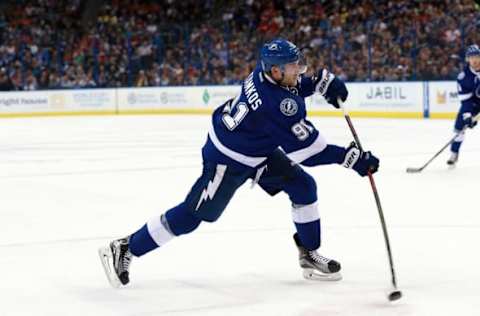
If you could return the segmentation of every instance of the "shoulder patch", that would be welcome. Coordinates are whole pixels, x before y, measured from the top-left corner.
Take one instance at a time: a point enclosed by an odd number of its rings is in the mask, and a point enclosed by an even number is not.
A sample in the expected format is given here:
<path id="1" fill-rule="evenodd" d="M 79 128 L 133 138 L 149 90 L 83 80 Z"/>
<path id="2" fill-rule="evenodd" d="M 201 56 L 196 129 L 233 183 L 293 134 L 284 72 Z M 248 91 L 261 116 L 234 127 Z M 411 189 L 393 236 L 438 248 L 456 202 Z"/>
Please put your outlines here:
<path id="1" fill-rule="evenodd" d="M 460 73 L 459 74 L 457 77 L 457 80 L 461 80 L 465 78 L 465 72 L 463 71 Z"/>
<path id="2" fill-rule="evenodd" d="M 283 114 L 287 116 L 292 116 L 296 114 L 298 110 L 298 106 L 296 101 L 293 99 L 289 98 L 285 98 L 280 104 L 280 109 Z"/>

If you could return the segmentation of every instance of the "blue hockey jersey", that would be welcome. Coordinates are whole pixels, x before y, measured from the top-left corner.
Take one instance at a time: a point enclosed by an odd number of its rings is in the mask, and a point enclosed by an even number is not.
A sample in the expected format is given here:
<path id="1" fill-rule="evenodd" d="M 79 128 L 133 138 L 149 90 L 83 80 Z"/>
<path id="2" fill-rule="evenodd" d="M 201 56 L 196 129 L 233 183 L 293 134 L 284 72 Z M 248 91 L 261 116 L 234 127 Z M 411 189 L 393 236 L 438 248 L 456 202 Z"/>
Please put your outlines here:
<path id="1" fill-rule="evenodd" d="M 463 111 L 471 112 L 475 109 L 480 109 L 480 73 L 474 71 L 471 67 L 467 65 L 464 69 L 464 71 L 459 74 L 457 78 L 457 82 L 458 96 L 465 110 Z"/>
<path id="2" fill-rule="evenodd" d="M 259 166 L 266 161 L 267 156 L 276 148 L 281 147 L 293 161 L 299 163 L 323 151 L 327 146 L 326 141 L 313 124 L 306 119 L 306 108 L 304 98 L 314 94 L 314 83 L 310 77 L 302 76 L 296 87 L 287 88 L 279 85 L 258 67 L 243 82 L 240 94 L 234 99 L 228 101 L 216 109 L 212 116 L 212 124 L 208 135 L 208 139 L 202 151 L 205 160 L 219 163 L 238 164 L 254 168 Z"/>

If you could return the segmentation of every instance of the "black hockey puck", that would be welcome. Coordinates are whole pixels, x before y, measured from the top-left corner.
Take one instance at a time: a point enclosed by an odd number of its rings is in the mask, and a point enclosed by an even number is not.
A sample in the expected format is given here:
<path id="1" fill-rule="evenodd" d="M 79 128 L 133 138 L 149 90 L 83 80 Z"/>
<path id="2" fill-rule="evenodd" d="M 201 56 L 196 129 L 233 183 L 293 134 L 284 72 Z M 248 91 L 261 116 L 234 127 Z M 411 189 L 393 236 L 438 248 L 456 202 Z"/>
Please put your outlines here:
<path id="1" fill-rule="evenodd" d="M 388 295 L 388 300 L 390 301 L 394 301 L 399 300 L 402 296 L 402 292 L 398 290 L 396 290 L 392 292 Z"/>

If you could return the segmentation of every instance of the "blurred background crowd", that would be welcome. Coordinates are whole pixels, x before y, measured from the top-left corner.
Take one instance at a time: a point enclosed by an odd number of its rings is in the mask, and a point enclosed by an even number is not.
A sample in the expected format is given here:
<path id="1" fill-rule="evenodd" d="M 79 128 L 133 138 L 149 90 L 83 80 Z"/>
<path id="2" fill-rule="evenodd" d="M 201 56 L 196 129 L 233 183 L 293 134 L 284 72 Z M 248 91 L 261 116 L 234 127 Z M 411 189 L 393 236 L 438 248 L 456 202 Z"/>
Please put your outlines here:
<path id="1" fill-rule="evenodd" d="M 0 3 L 0 90 L 25 90 L 104 87 L 227 84 L 239 84 L 256 65 L 259 49 L 264 42 L 276 37 L 284 37 L 302 47 L 309 63 L 310 72 L 326 67 L 346 81 L 453 80 L 464 65 L 464 48 L 473 43 L 480 43 L 480 11 L 474 1 L 456 0 L 417 1 L 413 0 L 359 0 L 323 1 L 301 0 L 262 1 L 246 0 L 181 0 L 142 0 L 7 0 Z"/>

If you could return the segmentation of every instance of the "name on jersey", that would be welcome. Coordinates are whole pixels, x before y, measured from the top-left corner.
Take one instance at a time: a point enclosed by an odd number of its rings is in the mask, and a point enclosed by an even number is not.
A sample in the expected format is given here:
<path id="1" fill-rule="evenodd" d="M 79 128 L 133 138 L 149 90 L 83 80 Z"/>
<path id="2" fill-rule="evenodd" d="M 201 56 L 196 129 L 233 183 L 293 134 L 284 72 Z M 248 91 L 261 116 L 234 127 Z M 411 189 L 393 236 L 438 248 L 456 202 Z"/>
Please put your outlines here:
<path id="1" fill-rule="evenodd" d="M 244 92 L 248 103 L 253 110 L 257 110 L 259 106 L 263 105 L 262 104 L 262 101 L 258 93 L 254 84 L 253 77 L 253 73 L 251 73 L 247 78 L 244 83 Z"/>

